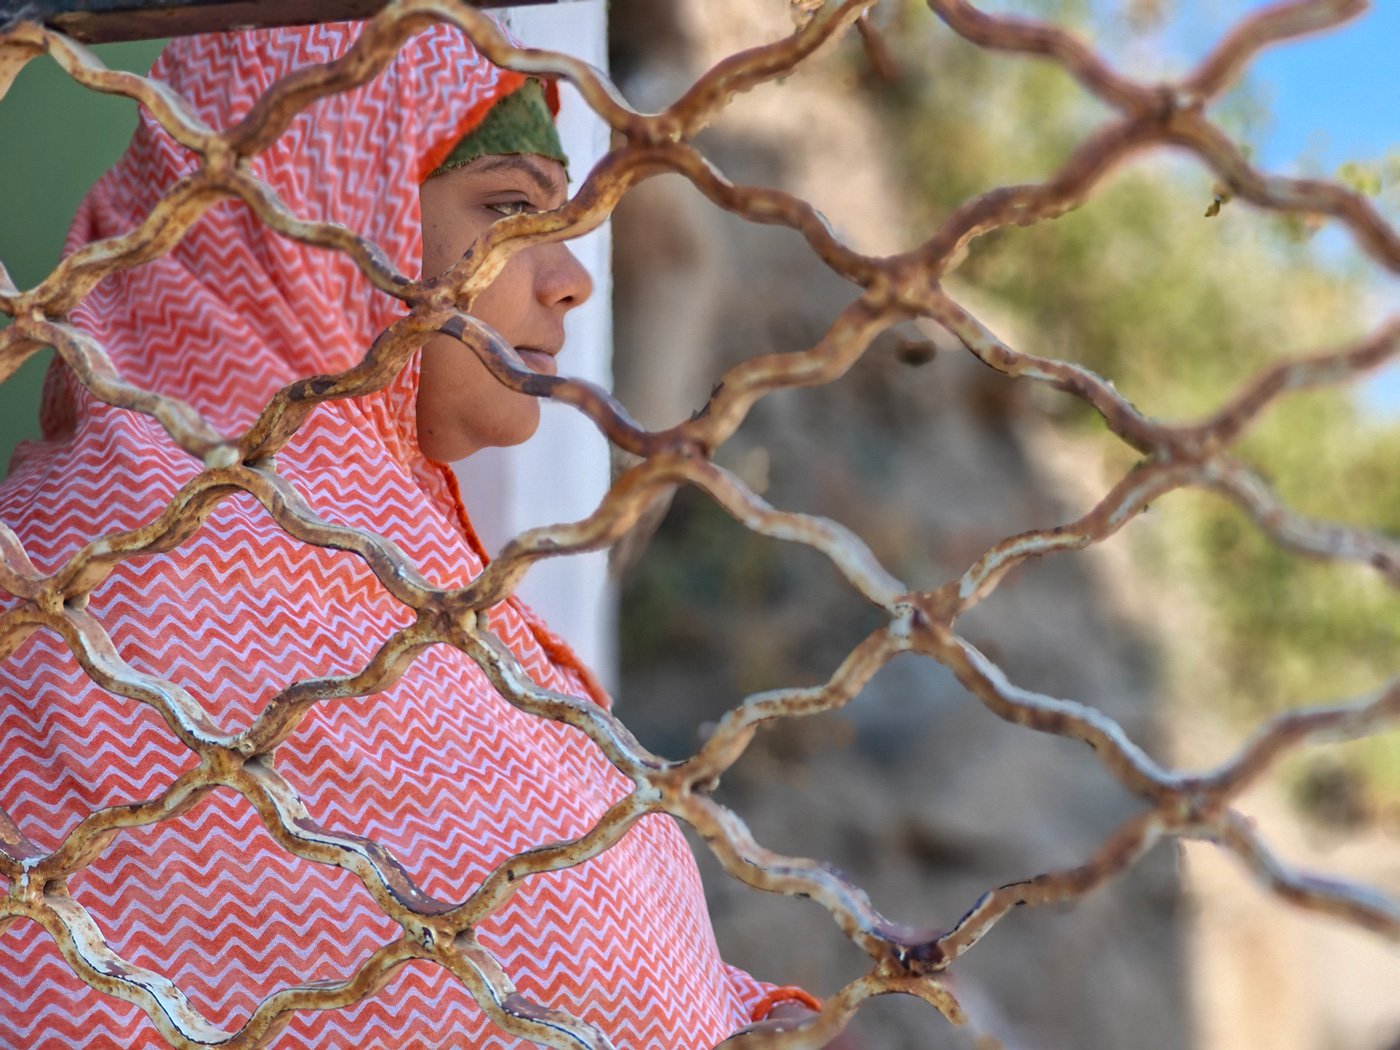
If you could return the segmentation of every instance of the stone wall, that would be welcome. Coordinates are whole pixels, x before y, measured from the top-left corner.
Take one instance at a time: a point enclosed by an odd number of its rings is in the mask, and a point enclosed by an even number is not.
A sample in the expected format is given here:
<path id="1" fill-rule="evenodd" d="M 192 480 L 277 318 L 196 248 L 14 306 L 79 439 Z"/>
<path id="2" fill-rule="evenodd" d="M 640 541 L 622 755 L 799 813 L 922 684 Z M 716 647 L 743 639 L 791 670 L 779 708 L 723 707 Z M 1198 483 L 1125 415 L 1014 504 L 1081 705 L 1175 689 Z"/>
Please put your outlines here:
<path id="1" fill-rule="evenodd" d="M 1081 745 L 1016 729 L 989 714 L 932 660 L 895 661 L 843 712 L 765 732 L 719 790 L 770 848 L 828 860 L 856 877 L 887 916 L 917 926 L 948 926 L 991 887 L 1080 861 L 1134 806 Z M 819 512 L 856 529 L 899 577 L 929 587 L 957 574 L 995 539 L 1082 512 L 1095 470 L 1022 403 L 1023 392 L 935 333 L 912 326 L 886 334 L 846 378 L 829 387 L 780 393 L 761 403 L 722 459 L 781 508 Z M 694 494 L 682 494 L 626 585 L 620 713 L 646 741 L 674 757 L 694 748 L 704 724 L 757 688 L 822 681 L 877 618 L 813 552 L 752 536 Z M 808 347 L 854 295 L 789 230 L 745 224 L 714 209 L 680 178 L 659 178 L 630 195 L 615 217 L 618 345 L 615 366 L 619 396 L 645 422 L 669 424 L 698 408 L 725 367 L 745 357 Z M 1174 851 L 1164 846 L 1124 880 L 1070 907 L 1014 913 L 956 965 L 960 994 L 983 1030 L 1011 1048 L 1178 1048 L 1190 1044 Z M 701 140 L 706 153 L 732 180 L 782 186 L 809 199 L 860 249 L 883 252 L 911 245 L 922 232 L 906 225 L 888 144 L 851 86 L 853 53 L 834 51 L 806 72 L 738 100 Z M 1010 580 L 961 627 L 1021 685 L 1099 705 L 1151 750 L 1158 742 L 1155 658 L 1116 554 L 1098 551 L 1039 563 Z M 634 104 L 659 109 L 716 58 L 791 30 L 783 4 L 736 0 L 631 1 L 613 5 L 614 70 Z M 758 894 L 707 865 L 715 923 L 727 957 L 762 976 L 829 993 L 863 970 L 862 958 L 816 905 Z M 859 1023 L 871 1048 L 973 1047 L 975 1040 L 918 1002 L 871 1002 Z"/>

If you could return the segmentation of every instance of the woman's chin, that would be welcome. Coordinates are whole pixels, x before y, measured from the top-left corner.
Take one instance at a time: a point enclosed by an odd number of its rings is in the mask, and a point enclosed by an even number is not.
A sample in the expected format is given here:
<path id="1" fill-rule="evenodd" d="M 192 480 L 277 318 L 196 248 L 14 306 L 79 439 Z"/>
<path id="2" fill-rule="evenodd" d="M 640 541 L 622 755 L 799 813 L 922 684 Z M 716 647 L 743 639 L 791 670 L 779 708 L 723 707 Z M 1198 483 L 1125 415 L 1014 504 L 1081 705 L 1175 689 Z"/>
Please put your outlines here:
<path id="1" fill-rule="evenodd" d="M 540 410 L 538 400 L 527 395 L 515 395 L 528 403 L 511 413 L 509 417 L 498 420 L 497 425 L 482 433 L 474 439 L 472 451 L 490 447 L 507 448 L 521 445 L 535 435 L 540 425 Z"/>
<path id="2" fill-rule="evenodd" d="M 487 419 L 475 419 L 472 426 L 462 426 L 442 433 L 424 432 L 420 415 L 419 447 L 427 458 L 446 463 L 459 462 L 486 448 L 502 448 L 518 446 L 529 440 L 537 432 L 540 421 L 540 409 L 538 401 L 532 396 L 512 393 L 509 411 L 496 411 Z"/>
<path id="3" fill-rule="evenodd" d="M 522 411 L 516 419 L 512 421 L 512 426 L 506 438 L 499 442 L 500 446 L 507 447 L 517 446 L 527 441 L 537 433 L 541 419 L 540 407 L 537 399 L 530 397 L 527 409 Z"/>

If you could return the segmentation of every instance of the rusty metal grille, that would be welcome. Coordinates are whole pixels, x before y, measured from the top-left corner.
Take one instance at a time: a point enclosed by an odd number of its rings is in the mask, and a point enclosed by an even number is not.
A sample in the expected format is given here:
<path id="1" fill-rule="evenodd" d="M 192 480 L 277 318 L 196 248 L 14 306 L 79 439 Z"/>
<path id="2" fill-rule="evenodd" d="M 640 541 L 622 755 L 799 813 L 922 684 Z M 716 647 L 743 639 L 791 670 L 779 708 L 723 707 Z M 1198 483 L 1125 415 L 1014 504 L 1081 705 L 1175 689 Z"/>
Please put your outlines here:
<path id="1" fill-rule="evenodd" d="M 1205 840 L 1234 855 L 1280 900 L 1400 940 L 1400 903 L 1368 887 L 1308 875 L 1280 861 L 1233 801 L 1284 757 L 1312 742 L 1371 736 L 1400 722 L 1400 680 L 1350 703 L 1295 711 L 1265 721 L 1229 759 L 1203 772 L 1164 768 L 1095 708 L 1022 689 L 959 633 L 958 618 L 990 595 L 1013 566 L 1103 542 L 1169 491 L 1210 489 L 1234 504 L 1281 548 L 1301 556 L 1367 565 L 1389 587 L 1400 587 L 1400 541 L 1381 533 L 1310 518 L 1292 509 L 1231 448 L 1276 401 L 1296 391 L 1346 382 L 1398 355 L 1400 319 L 1391 318 L 1362 341 L 1274 364 L 1222 398 L 1212 415 L 1190 424 L 1149 419 L 1097 373 L 1006 344 L 942 287 L 968 243 L 998 228 L 1048 220 L 1085 201 L 1114 169 L 1141 152 L 1168 147 L 1189 153 L 1240 198 L 1259 208 L 1335 218 L 1381 269 L 1400 274 L 1400 237 L 1364 196 L 1332 182 L 1276 177 L 1258 170 L 1206 112 L 1262 49 L 1347 20 L 1368 6 L 1361 0 L 1300 0 L 1272 5 L 1243 19 L 1180 81 L 1148 84 L 1124 76 L 1073 35 L 1053 25 L 988 15 L 963 0 L 929 0 L 928 7 L 957 33 L 980 46 L 1055 61 L 1113 113 L 1045 182 L 998 188 L 963 201 L 913 250 L 880 258 L 852 250 L 806 201 L 769 187 L 731 185 L 692 143 L 734 94 L 782 78 L 829 41 L 862 26 L 876 0 L 792 4 L 799 25 L 791 37 L 729 57 L 660 114 L 637 113 L 599 72 L 563 54 L 516 49 L 486 16 L 456 0 L 394 0 L 370 21 L 351 58 L 280 81 L 244 123 L 219 134 L 192 122 L 164 89 L 139 76 L 110 70 L 58 31 L 24 20 L 0 31 L 0 92 L 28 58 L 47 52 L 82 86 L 135 99 L 204 163 L 138 230 L 75 252 L 34 288 L 19 290 L 0 267 L 0 307 L 14 322 L 0 336 L 0 374 L 46 345 L 55 347 L 78 378 L 101 400 L 151 415 L 203 469 L 148 528 L 100 538 L 48 577 L 36 571 L 11 530 L 0 526 L 0 584 L 20 602 L 0 620 L 0 645 L 7 653 L 36 628 L 58 633 L 100 686 L 154 706 L 199 759 L 195 769 L 152 799 L 91 814 L 52 853 L 37 847 L 0 811 L 0 930 L 20 919 L 43 925 L 83 982 L 143 1008 L 174 1047 L 196 1047 L 223 1040 L 165 978 L 120 959 L 63 885 L 118 833 L 172 817 L 216 785 L 240 791 L 285 850 L 354 873 L 405 935 L 364 960 L 350 982 L 287 987 L 268 998 L 225 1046 L 261 1046 L 299 1009 L 343 1007 L 373 992 L 406 960 L 430 960 L 455 974 L 499 1027 L 542 1046 L 604 1049 L 609 1040 L 584 1022 L 525 1001 L 473 931 L 510 896 L 515 880 L 596 857 L 646 814 L 665 811 L 696 829 L 732 876 L 759 890 L 812 898 L 869 958 L 869 971 L 829 998 L 822 1013 L 782 1033 L 740 1038 L 745 1046 L 819 1047 L 835 1036 L 869 996 L 897 992 L 918 996 L 953 1022 L 962 1014 L 943 974 L 1013 907 L 1073 900 L 1123 873 L 1163 837 Z M 894 657 L 906 652 L 941 663 L 996 716 L 1026 729 L 1078 740 L 1143 806 L 1077 865 L 991 889 L 941 932 L 915 931 L 876 912 L 862 890 L 817 861 L 770 853 L 709 793 L 765 722 L 839 708 Z M 914 317 L 938 323 L 984 364 L 1029 384 L 1046 384 L 1087 403 L 1139 460 L 1079 519 L 1001 539 L 954 579 L 897 580 L 856 533 L 833 521 L 772 508 L 713 459 L 754 405 L 773 391 L 837 381 L 885 328 Z M 694 755 L 675 762 L 648 753 L 609 712 L 535 689 L 477 614 L 503 599 L 535 560 L 607 546 L 624 536 L 654 498 L 682 485 L 699 488 L 751 530 L 817 550 L 887 620 L 850 651 L 825 685 L 752 694 L 728 712 Z M 575 380 L 525 373 L 452 304 L 485 288 L 511 253 L 532 242 L 573 237 L 600 224 L 630 186 L 661 172 L 684 175 L 717 209 L 797 231 L 825 265 L 851 283 L 855 296 L 815 346 L 734 366 L 697 417 L 663 430 L 641 429 L 605 391 Z M 295 221 L 237 161 L 264 149 L 313 98 L 354 87 L 381 69 L 408 35 L 431 19 L 455 24 L 496 64 L 568 78 L 614 133 L 615 145 L 560 211 L 499 221 L 465 260 L 436 281 L 411 282 L 349 230 Z M 465 901 L 438 901 L 411 884 L 386 849 L 309 826 L 293 791 L 273 768 L 272 754 L 314 702 L 376 692 L 406 658 L 430 643 L 450 644 L 473 658 L 519 709 L 579 726 L 636 787 L 582 839 L 511 857 Z M 307 515 L 272 461 L 317 402 L 378 390 L 433 331 L 448 331 L 473 348 L 505 386 L 573 405 L 636 459 L 586 521 L 531 530 L 515 539 L 475 582 L 459 591 L 436 590 L 379 538 L 330 528 Z M 178 402 L 122 384 L 98 347 L 72 337 L 64 318 L 103 276 L 153 259 L 222 197 L 239 197 L 283 235 L 349 255 L 376 285 L 412 309 L 365 361 L 315 389 L 296 383 L 279 392 L 247 433 L 223 436 Z M 298 541 L 354 551 L 416 616 L 360 674 L 290 685 L 244 733 L 224 734 L 179 687 L 153 688 L 117 659 L 102 625 L 84 610 L 85 598 L 120 561 L 160 550 L 194 531 L 202 509 L 238 490 L 253 494 Z"/>

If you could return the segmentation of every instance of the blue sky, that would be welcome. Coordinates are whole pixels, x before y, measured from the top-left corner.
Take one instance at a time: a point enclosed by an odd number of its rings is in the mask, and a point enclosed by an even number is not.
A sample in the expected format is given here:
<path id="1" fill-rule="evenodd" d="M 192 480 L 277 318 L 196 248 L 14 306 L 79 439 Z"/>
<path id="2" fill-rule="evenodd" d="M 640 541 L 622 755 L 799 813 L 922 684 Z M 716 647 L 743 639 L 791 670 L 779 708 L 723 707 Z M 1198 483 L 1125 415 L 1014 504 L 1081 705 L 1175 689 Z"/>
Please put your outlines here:
<path id="1" fill-rule="evenodd" d="M 1255 78 L 1268 93 L 1273 117 L 1269 130 L 1260 140 L 1260 161 L 1271 169 L 1289 169 L 1299 157 L 1311 155 L 1329 172 L 1348 159 L 1378 159 L 1392 152 L 1400 156 L 1400 69 L 1395 56 L 1400 47 L 1400 0 L 1378 0 L 1370 11 L 1341 30 L 1319 35 L 1265 53 L 1255 66 Z M 1400 366 L 1391 365 L 1361 389 L 1362 402 L 1373 410 L 1388 417 L 1400 416 Z M 1391 301 L 1386 312 L 1393 313 L 1396 305 Z M 1386 285 L 1393 296 L 1396 282 Z"/>
<path id="2" fill-rule="evenodd" d="M 1269 168 L 1284 168 L 1305 153 L 1334 167 L 1344 160 L 1379 156 L 1400 144 L 1400 76 L 1393 57 L 1400 48 L 1400 0 L 1372 0 L 1371 9 L 1339 28 L 1270 46 L 1251 62 L 1249 77 L 1269 111 L 1270 125 L 1256 143 L 1262 148 L 1260 159 Z M 1092 0 L 1095 26 L 1112 27 L 1108 51 L 1126 72 L 1150 78 L 1154 72 L 1168 80 L 1187 71 L 1232 27 L 1248 15 L 1272 5 L 1268 0 Z M 1143 49 L 1125 54 L 1120 47 L 1129 9 L 1150 9 L 1159 5 L 1167 20 L 1146 38 L 1138 38 Z M 1025 8 L 1025 0 L 982 0 L 987 8 Z M 1143 65 L 1162 65 L 1160 70 L 1143 69 Z"/>
<path id="3" fill-rule="evenodd" d="M 1251 66 L 1251 83 L 1267 107 L 1268 119 L 1253 137 L 1259 164 L 1270 171 L 1330 176 L 1346 161 L 1379 160 L 1390 153 L 1400 157 L 1400 41 L 1400 0 L 1373 0 L 1371 10 L 1340 28 L 1266 49 Z M 1240 17 L 1265 5 L 1257 0 L 1184 0 L 1167 35 L 1184 58 L 1194 59 Z M 1388 418 L 1400 418 L 1400 365 L 1392 365 L 1360 388 L 1360 398 L 1367 407 Z M 1400 282 L 1385 279 L 1378 274 L 1377 302 L 1384 314 L 1396 313 L 1395 292 Z M 1392 202 L 1400 199 L 1396 186 L 1386 196 Z M 1397 218 L 1394 206 L 1388 210 L 1392 222 Z"/>
<path id="4" fill-rule="evenodd" d="M 1255 80 L 1266 89 L 1273 117 L 1271 127 L 1260 143 L 1262 161 L 1270 168 L 1287 168 L 1294 159 L 1311 152 L 1331 170 L 1347 159 L 1377 158 L 1392 150 L 1400 151 L 1400 73 L 1395 56 L 1400 47 L 1400 1 L 1379 0 L 1369 12 L 1340 29 L 1265 51 L 1254 65 Z"/>

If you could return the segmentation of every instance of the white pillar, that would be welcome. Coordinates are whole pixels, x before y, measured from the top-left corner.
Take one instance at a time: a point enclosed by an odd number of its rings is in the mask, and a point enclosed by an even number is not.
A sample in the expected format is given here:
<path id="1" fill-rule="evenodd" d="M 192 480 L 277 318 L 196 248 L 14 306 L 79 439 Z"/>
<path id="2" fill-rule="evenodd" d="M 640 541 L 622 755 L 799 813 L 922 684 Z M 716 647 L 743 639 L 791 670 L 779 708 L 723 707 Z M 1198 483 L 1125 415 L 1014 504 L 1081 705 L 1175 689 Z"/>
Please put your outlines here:
<path id="1" fill-rule="evenodd" d="M 467 508 L 483 542 L 493 554 L 511 537 L 532 526 L 577 520 L 592 512 L 607 489 L 609 474 L 608 445 L 592 423 L 575 410 L 545 401 L 539 431 L 527 444 L 513 449 L 487 449 L 456 465 Z M 616 684 L 616 664 L 613 598 L 606 578 L 606 552 L 539 562 L 530 572 L 518 592 L 611 688 Z M 607 226 L 570 244 L 593 278 L 591 301 L 571 312 L 566 321 L 566 348 L 560 360 L 560 373 L 611 386 L 612 326 L 611 308 L 610 231 Z M 566 52 L 603 69 L 607 67 L 606 0 L 568 0 L 560 3 L 506 9 L 496 13 L 511 32 L 526 44 Z M 561 84 L 560 130 L 574 188 L 608 148 L 609 131 L 568 84 Z"/>

